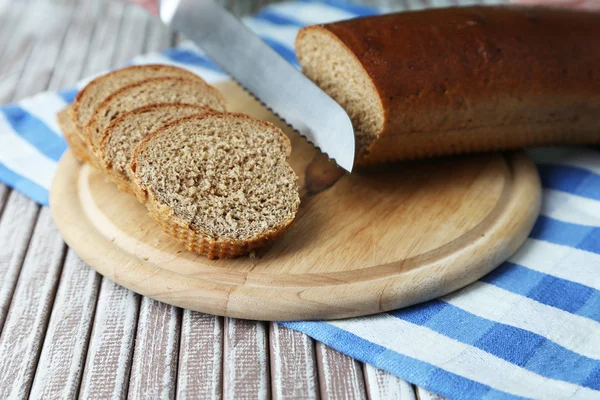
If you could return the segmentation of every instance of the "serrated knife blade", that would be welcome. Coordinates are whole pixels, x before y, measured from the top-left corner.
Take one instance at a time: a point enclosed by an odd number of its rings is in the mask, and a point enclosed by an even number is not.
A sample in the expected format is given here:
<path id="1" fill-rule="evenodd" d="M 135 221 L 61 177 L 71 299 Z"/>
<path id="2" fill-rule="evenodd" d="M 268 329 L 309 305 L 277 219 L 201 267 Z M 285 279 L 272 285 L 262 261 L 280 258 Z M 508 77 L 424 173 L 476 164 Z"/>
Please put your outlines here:
<path id="1" fill-rule="evenodd" d="M 161 0 L 160 5 L 160 17 L 165 24 L 182 33 L 205 51 L 207 55 L 244 87 L 312 143 L 344 169 L 350 172 L 353 167 L 355 151 L 355 137 L 350 119 L 342 107 L 269 46 L 235 17 L 219 4 L 212 0 Z"/>

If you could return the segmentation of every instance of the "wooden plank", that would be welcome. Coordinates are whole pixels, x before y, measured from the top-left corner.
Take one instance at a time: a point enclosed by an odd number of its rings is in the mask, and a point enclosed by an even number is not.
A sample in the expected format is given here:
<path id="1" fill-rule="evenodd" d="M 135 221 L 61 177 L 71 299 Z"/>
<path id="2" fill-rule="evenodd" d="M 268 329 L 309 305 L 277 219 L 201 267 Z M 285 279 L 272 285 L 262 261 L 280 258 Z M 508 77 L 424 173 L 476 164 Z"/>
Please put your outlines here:
<path id="1" fill-rule="evenodd" d="M 181 320 L 181 309 L 144 297 L 141 304 L 137 327 L 137 331 L 129 389 L 128 398 L 137 399 L 159 398 L 164 399 L 174 398 L 176 382 Z"/>
<path id="2" fill-rule="evenodd" d="M 24 398 L 28 396 L 34 376 L 40 351 L 42 346 L 64 258 L 65 246 L 52 220 L 50 210 L 44 206 L 40 212 L 28 251 L 22 267 L 19 279 L 0 339 L 0 398 Z"/>
<path id="3" fill-rule="evenodd" d="M 416 387 L 416 396 L 418 400 L 444 400 L 444 397 L 441 396 L 433 393 L 425 389 L 418 387 Z"/>
<path id="4" fill-rule="evenodd" d="M 64 44 L 59 55 L 48 86 L 49 90 L 58 90 L 73 87 L 77 80 L 81 75 L 87 55 L 89 51 L 97 51 L 92 40 L 95 27 L 99 24 L 105 24 L 106 22 L 98 12 L 98 7 L 93 7 L 100 2 L 95 2 L 91 5 L 86 2 L 79 1 L 76 5 L 68 31 L 65 37 Z"/>
<path id="5" fill-rule="evenodd" d="M 8 40 L 8 44 L 2 53 L 2 58 L 3 62 L 0 65 L 0 75 L 2 78 L 0 81 L 0 103 L 6 103 L 12 100 L 19 81 L 21 77 L 34 45 L 34 40 L 32 37 L 30 23 L 32 18 L 24 11 L 17 24 L 16 22 L 11 33 L 11 40 Z M 17 7 L 25 7 L 17 5 Z"/>
<path id="6" fill-rule="evenodd" d="M 223 318 L 207 314 L 184 310 L 182 323 L 177 386 L 177 399 L 192 399 L 196 398 L 216 400 L 222 398 L 223 330 Z"/>
<path id="7" fill-rule="evenodd" d="M 113 57 L 112 65 L 119 67 L 124 65 L 134 57 L 142 53 L 146 35 L 146 28 L 149 18 L 145 10 L 140 7 L 129 4 L 125 6 L 118 37 L 127 39 L 121 41 Z"/>
<path id="8" fill-rule="evenodd" d="M 0 243 L 3 244 L 0 248 L 0 333 L 2 330 L 5 320 L 26 252 L 29 245 L 39 208 L 39 206 L 16 191 L 12 191 L 4 208 L 0 222 Z"/>
<path id="9" fill-rule="evenodd" d="M 76 398 L 79 388 L 94 316 L 95 308 L 101 277 L 69 249 L 64 265 L 62 274 L 35 377 L 30 395 L 31 399 L 52 398 Z"/>
<path id="10" fill-rule="evenodd" d="M 46 90 L 66 33 L 70 23 L 73 7 L 56 6 L 48 3 L 42 3 L 31 8 L 27 15 L 32 30 L 31 35 L 34 43 L 30 57 L 24 67 L 22 75 L 15 92 L 15 100 L 19 100 Z M 53 17 L 48 18 L 49 14 Z"/>
<path id="11" fill-rule="evenodd" d="M 224 399 L 268 399 L 270 395 L 269 367 L 268 352 L 267 324 L 263 322 L 226 318 L 224 326 L 225 333 L 223 369 L 223 387 Z"/>
<path id="12" fill-rule="evenodd" d="M 415 400 L 416 398 L 415 393 L 411 384 L 395 376 L 368 364 L 364 364 L 363 370 L 367 395 L 370 400 Z"/>
<path id="13" fill-rule="evenodd" d="M 270 358 L 272 394 L 274 400 L 291 399 L 320 399 L 317 371 L 314 340 L 300 332 L 292 330 L 275 323 L 270 323 Z"/>
<path id="14" fill-rule="evenodd" d="M 9 195 L 11 191 L 9 187 L 1 183 L 0 184 L 0 218 L 2 215 L 2 213 L 6 204 L 8 196 Z M 0 324 L 0 332 L 1 330 L 1 322 Z"/>
<path id="15" fill-rule="evenodd" d="M 79 397 L 87 399 L 125 398 L 127 394 L 138 312 L 140 296 L 122 287 L 107 279 L 103 279 L 97 303 L 96 313 L 80 390 Z"/>
<path id="16" fill-rule="evenodd" d="M 96 313 L 79 395 L 83 398 L 123 398 L 127 396 L 139 307 L 140 297 L 108 280 L 103 278 L 97 304 Z M 130 39 L 124 40 L 119 36 L 121 22 L 125 5 L 121 2 L 98 2 L 100 5 L 98 22 L 92 36 L 90 48 L 81 74 L 86 77 L 113 67 L 118 48 Z"/>
<path id="17" fill-rule="evenodd" d="M 101 278 L 73 253 L 69 251 L 51 319 L 31 394 L 34 398 L 38 397 L 56 398 L 67 397 L 72 398 L 76 397 L 80 387 L 92 326 Z M 48 86 L 54 90 L 72 86 L 81 74 L 88 51 L 94 52 L 102 41 L 91 41 L 98 12 L 98 6 L 105 2 L 95 2 L 91 4 L 79 2 L 72 16 L 63 46 L 59 55 Z M 111 19 L 100 18 L 97 24 L 107 24 L 110 29 Z M 117 36 L 113 36 L 113 42 L 116 43 Z"/>
<path id="18" fill-rule="evenodd" d="M 99 11 L 98 20 L 90 45 L 93 50 L 89 51 L 86 60 L 85 65 L 82 71 L 82 76 L 87 77 L 109 69 L 114 65 L 112 61 L 115 51 L 122 41 L 119 38 L 118 33 L 124 6 L 123 2 L 106 2 L 102 1 Z"/>
<path id="19" fill-rule="evenodd" d="M 321 396 L 323 400 L 344 399 L 367 399 L 361 363 L 332 349 L 324 344 L 319 342 L 316 346 L 316 351 L 319 380 Z"/>
<path id="20" fill-rule="evenodd" d="M 19 21 L 22 21 L 21 16 L 26 8 L 19 3 L 7 2 L 10 0 L 3 0 L 2 4 L 0 7 L 0 38 L 4 38 L 13 37 Z M 0 58 L 3 58 L 3 52 L 10 44 L 12 40 L 4 40 L 0 42 Z"/>

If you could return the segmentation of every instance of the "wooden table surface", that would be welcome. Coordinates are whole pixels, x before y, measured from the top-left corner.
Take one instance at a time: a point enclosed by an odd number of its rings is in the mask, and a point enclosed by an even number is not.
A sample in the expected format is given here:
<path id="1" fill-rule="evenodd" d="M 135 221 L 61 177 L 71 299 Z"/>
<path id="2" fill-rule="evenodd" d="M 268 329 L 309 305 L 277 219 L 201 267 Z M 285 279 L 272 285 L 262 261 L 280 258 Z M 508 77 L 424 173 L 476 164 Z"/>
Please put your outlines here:
<path id="1" fill-rule="evenodd" d="M 306 336 L 276 324 L 218 317 L 180 309 L 135 294 L 98 275 L 64 245 L 48 210 L 0 183 L 0 398 L 76 398 L 154 398 L 301 399 L 388 399 L 429 399 L 435 396 L 373 367 L 357 362 Z M 176 36 L 138 8 L 115 2 L 95 0 L 0 0 L 0 104 L 15 101 L 42 91 L 68 88 L 81 78 L 105 69 L 121 65 L 136 55 L 169 47 L 177 42 Z M 237 13 L 247 11 L 248 5 L 241 0 L 234 7 Z"/>

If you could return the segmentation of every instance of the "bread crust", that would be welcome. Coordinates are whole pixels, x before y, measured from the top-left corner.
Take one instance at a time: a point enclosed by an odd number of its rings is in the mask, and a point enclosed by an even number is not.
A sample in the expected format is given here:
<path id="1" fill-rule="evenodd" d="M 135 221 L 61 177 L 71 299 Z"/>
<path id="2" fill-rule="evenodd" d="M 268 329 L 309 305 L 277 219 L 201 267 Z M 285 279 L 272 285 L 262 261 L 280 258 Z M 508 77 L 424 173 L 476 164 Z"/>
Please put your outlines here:
<path id="1" fill-rule="evenodd" d="M 69 147 L 77 160 L 81 163 L 90 163 L 89 149 L 86 143 L 81 141 L 76 132 L 76 129 L 68 115 L 70 106 L 68 106 L 57 113 L 57 122 Z"/>
<path id="2" fill-rule="evenodd" d="M 481 151 L 510 149 L 535 144 L 591 143 L 600 141 L 600 51 L 600 13 L 537 7 L 490 6 L 435 9 L 363 18 L 304 28 L 298 35 L 297 42 L 307 39 L 309 33 L 331 35 L 344 44 L 350 54 L 359 61 L 374 87 L 382 105 L 384 124 L 364 154 L 357 154 L 356 163 L 360 165 L 431 156 Z"/>
<path id="3" fill-rule="evenodd" d="M 189 251 L 205 255 L 210 259 L 221 258 L 236 258 L 247 254 L 254 249 L 264 247 L 284 233 L 292 223 L 295 217 L 286 220 L 276 229 L 269 231 L 249 240 L 218 240 L 193 230 L 188 222 L 178 217 L 170 207 L 160 201 L 151 188 L 145 186 L 136 174 L 136 167 L 139 155 L 144 151 L 145 146 L 164 131 L 172 126 L 190 120 L 200 120 L 218 115 L 239 117 L 257 122 L 270 129 L 276 126 L 266 121 L 256 120 L 248 115 L 233 113 L 225 114 L 213 113 L 205 115 L 185 117 L 172 122 L 158 129 L 143 139 L 135 149 L 130 166 L 131 174 L 134 178 L 132 187 L 139 201 L 147 206 L 150 215 L 159 225 L 164 232 L 178 241 Z M 285 138 L 287 158 L 291 152 L 291 143 L 288 137 L 278 129 L 275 129 Z"/>
<path id="4" fill-rule="evenodd" d="M 142 113 L 159 109 L 163 107 L 177 107 L 181 104 L 171 103 L 159 103 L 138 108 L 125 113 L 121 115 L 111 122 L 104 131 L 99 143 L 98 149 L 95 153 L 101 168 L 107 175 L 108 180 L 116 184 L 120 190 L 128 193 L 135 194 L 130 180 L 124 178 L 116 171 L 113 168 L 112 160 L 109 158 L 104 150 L 106 143 L 112 136 L 115 132 L 116 127 L 124 120 L 135 114 Z M 184 106 L 197 109 L 199 114 L 207 114 L 211 112 L 210 108 L 205 106 L 191 105 L 186 105 Z"/>
<path id="5" fill-rule="evenodd" d="M 172 71 L 187 77 L 190 79 L 197 79 L 203 82 L 205 81 L 199 76 L 190 71 L 174 66 L 159 64 L 147 64 L 143 65 L 135 65 L 115 70 L 100 76 L 91 81 L 82 89 L 77 94 L 70 108 L 69 115 L 81 140 L 85 140 L 84 126 L 79 126 L 78 122 L 79 118 L 81 101 L 93 88 L 108 80 L 112 79 L 116 76 L 137 70 L 145 69 L 150 70 L 154 70 L 157 72 L 157 76 L 160 76 L 160 72 Z"/>
<path id="6" fill-rule="evenodd" d="M 214 111 L 225 111 L 225 100 L 223 95 L 215 88 L 207 83 L 203 80 L 193 80 L 185 78 L 171 77 L 158 77 L 154 78 L 149 78 L 126 86 L 113 93 L 100 104 L 89 122 L 84 129 L 85 131 L 85 140 L 90 146 L 95 156 L 97 157 L 95 153 L 98 151 L 97 144 L 93 141 L 94 130 L 97 123 L 98 113 L 109 105 L 112 101 L 123 93 L 134 87 L 145 85 L 152 82 L 159 82 L 167 80 L 177 81 L 186 83 L 187 82 L 198 84 L 205 87 L 203 88 L 212 93 L 219 101 L 220 108 Z"/>

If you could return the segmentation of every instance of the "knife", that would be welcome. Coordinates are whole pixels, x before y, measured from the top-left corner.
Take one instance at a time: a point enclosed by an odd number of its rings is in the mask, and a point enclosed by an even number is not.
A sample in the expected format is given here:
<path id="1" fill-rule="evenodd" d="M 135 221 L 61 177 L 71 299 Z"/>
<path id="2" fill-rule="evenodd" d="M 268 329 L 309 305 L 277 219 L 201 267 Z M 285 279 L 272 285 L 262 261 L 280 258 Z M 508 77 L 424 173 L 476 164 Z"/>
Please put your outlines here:
<path id="1" fill-rule="evenodd" d="M 355 138 L 352 124 L 348 115 L 337 103 L 292 65 L 282 57 L 218 3 L 212 0 L 160 0 L 159 13 L 162 22 L 183 34 L 206 52 L 211 59 L 280 118 L 295 129 L 310 142 L 336 162 L 341 167 L 350 172 L 353 167 L 355 151 Z"/>

